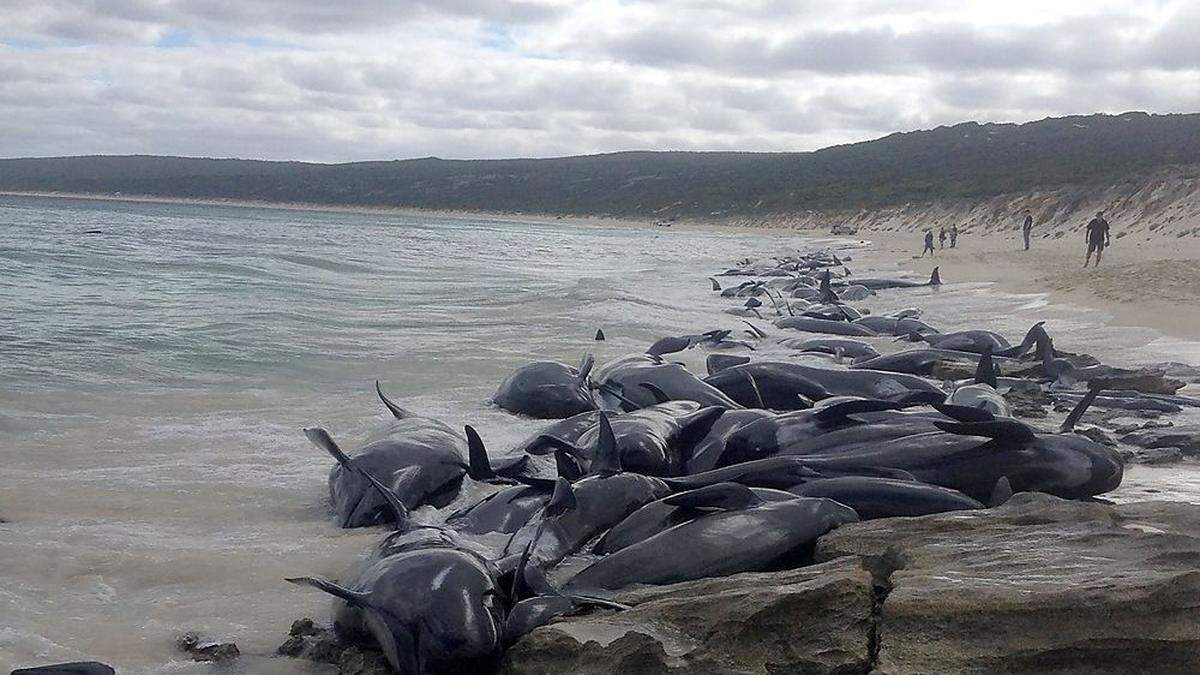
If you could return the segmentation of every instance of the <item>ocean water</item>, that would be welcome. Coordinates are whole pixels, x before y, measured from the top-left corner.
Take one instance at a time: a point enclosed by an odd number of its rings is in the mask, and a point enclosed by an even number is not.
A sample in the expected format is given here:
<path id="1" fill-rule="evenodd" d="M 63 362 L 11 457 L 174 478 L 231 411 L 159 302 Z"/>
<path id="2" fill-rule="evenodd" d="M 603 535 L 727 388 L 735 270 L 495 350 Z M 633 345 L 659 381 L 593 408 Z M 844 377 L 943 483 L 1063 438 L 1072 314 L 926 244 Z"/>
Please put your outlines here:
<path id="1" fill-rule="evenodd" d="M 853 242 L 815 241 L 789 233 L 520 222 L 487 219 L 0 196 L 0 520 L 0 614 L 0 667 L 92 658 L 119 666 L 124 673 L 209 672 L 213 667 L 181 660 L 173 639 L 187 629 L 240 645 L 244 673 L 318 670 L 269 656 L 296 617 L 327 617 L 326 597 L 282 582 L 285 575 L 342 573 L 381 536 L 378 530 L 339 530 L 330 521 L 325 501 L 329 458 L 308 444 L 299 430 L 319 423 L 350 446 L 387 417 L 371 386 L 377 378 L 405 406 L 457 425 L 473 423 L 494 453 L 503 451 L 541 426 L 492 408 L 488 399 L 504 375 L 539 357 L 576 362 L 588 351 L 603 360 L 642 350 L 660 336 L 740 326 L 705 278 L 741 257 L 836 243 L 855 255 Z M 1056 343 L 1120 363 L 1200 359 L 1199 347 L 1135 329 L 1109 328 L 1099 312 L 1049 306 L 1041 296 L 998 295 L 986 285 L 955 285 L 885 293 L 862 303 L 879 311 L 914 305 L 925 307 L 927 320 L 948 329 L 994 326 L 1018 338 L 1032 321 L 1052 315 L 1065 336 Z M 1200 479 L 1138 468 L 1130 472 L 1131 495 L 1191 499 L 1200 494 Z M 704 353 L 688 352 L 682 358 L 699 371 Z M 609 340 L 592 340 L 599 327 Z"/>

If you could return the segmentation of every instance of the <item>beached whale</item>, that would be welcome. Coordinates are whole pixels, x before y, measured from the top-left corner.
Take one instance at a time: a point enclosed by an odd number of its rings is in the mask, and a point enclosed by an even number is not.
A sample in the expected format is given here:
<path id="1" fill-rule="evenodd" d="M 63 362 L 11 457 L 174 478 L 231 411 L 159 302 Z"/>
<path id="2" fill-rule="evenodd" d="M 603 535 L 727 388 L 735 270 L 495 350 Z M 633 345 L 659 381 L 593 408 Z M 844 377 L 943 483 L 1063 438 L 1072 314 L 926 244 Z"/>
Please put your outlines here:
<path id="1" fill-rule="evenodd" d="M 670 490 L 662 479 L 624 471 L 613 428 L 605 415 L 601 415 L 598 431 L 591 453 L 590 474 L 574 483 L 572 488 L 576 505 L 573 510 L 550 521 L 541 515 L 532 519 L 512 536 L 504 550 L 507 556 L 519 555 L 528 548 L 531 563 L 542 568 L 553 566 L 595 537 L 611 528 L 639 507 L 669 494 Z"/>
<path id="2" fill-rule="evenodd" d="M 670 496 L 645 505 L 631 514 L 607 532 L 592 549 L 593 554 L 608 555 L 676 526 L 693 520 L 703 515 L 703 511 L 688 505 L 678 505 L 678 501 L 669 504 Z M 728 496 L 720 502 L 726 505 L 737 505 L 747 501 L 743 493 L 748 490 L 761 501 L 780 501 L 794 499 L 796 495 L 786 491 L 763 488 L 748 488 L 735 483 L 721 483 L 701 489 L 710 493 L 709 499 L 716 500 L 718 490 Z"/>
<path id="3" fill-rule="evenodd" d="M 655 386 L 672 400 L 694 401 L 706 406 L 720 406 L 728 408 L 739 408 L 738 404 L 717 389 L 703 382 L 680 364 L 667 362 L 658 357 L 641 354 L 624 356 L 611 361 L 596 369 L 594 375 L 600 395 L 602 407 L 609 410 L 630 410 L 650 406 L 657 402 L 656 397 L 641 385 L 647 383 Z"/>
<path id="4" fill-rule="evenodd" d="M 913 394 L 925 394 L 931 402 L 944 400 L 944 393 L 933 383 L 913 375 L 865 369 L 847 369 L 822 368 L 781 361 L 756 361 L 726 369 L 704 380 L 723 391 L 737 402 L 755 396 L 750 381 L 760 392 L 767 388 L 777 387 L 786 394 L 790 389 L 814 401 L 833 396 L 849 396 L 893 400 L 909 399 Z"/>
<path id="5" fill-rule="evenodd" d="M 912 317 L 878 316 L 866 316 L 852 321 L 856 325 L 869 330 L 879 335 L 912 336 L 919 336 L 939 333 L 937 329 L 924 322 Z"/>
<path id="6" fill-rule="evenodd" d="M 780 319 L 775 322 L 776 327 L 787 328 L 809 332 L 837 335 L 866 337 L 878 335 L 877 332 L 865 326 L 856 324 L 846 320 L 833 320 L 825 318 L 817 318 L 806 316 L 794 316 Z"/>
<path id="7" fill-rule="evenodd" d="M 420 675 L 437 672 L 478 672 L 494 668 L 499 661 L 506 609 L 502 601 L 505 592 L 498 583 L 499 573 L 488 561 L 473 553 L 451 548 L 437 548 L 404 552 L 382 558 L 366 568 L 353 583 L 344 586 L 319 577 L 296 577 L 287 581 L 317 588 L 334 596 L 361 615 L 362 626 L 381 650 L 394 670 L 407 675 Z"/>
<path id="8" fill-rule="evenodd" d="M 493 396 L 493 401 L 500 407 L 517 414 L 546 419 L 561 419 L 597 408 L 590 385 L 589 377 L 594 361 L 592 355 L 587 354 L 578 369 L 556 361 L 539 361 L 520 367 L 506 378 Z"/>
<path id="9" fill-rule="evenodd" d="M 933 334 L 928 333 L 920 335 L 920 339 L 929 344 L 931 348 L 968 352 L 981 354 L 986 350 L 998 355 L 1007 350 L 1012 349 L 1010 343 L 1002 336 L 992 331 L 984 330 L 965 330 L 947 333 Z"/>
<path id="10" fill-rule="evenodd" d="M 575 575 L 564 587 L 568 590 L 614 590 L 637 584 L 668 584 L 703 578 L 793 566 L 809 560 L 812 543 L 821 535 L 840 525 L 859 520 L 853 510 L 832 500 L 816 498 L 798 498 L 776 501 L 763 499 L 747 488 L 726 484 L 673 496 L 664 501 L 669 504 L 702 511 L 697 518 L 665 530 L 604 557 Z"/>
<path id="11" fill-rule="evenodd" d="M 942 284 L 938 267 L 934 267 L 928 282 L 917 282 L 912 280 L 863 277 L 851 277 L 833 284 L 834 286 L 851 284 L 863 286 L 873 290 L 938 286 Z"/>
<path id="12" fill-rule="evenodd" d="M 806 481 L 790 488 L 789 492 L 799 496 L 828 498 L 852 508 L 861 520 L 869 520 L 878 518 L 919 516 L 958 510 L 983 509 L 985 504 L 956 490 L 914 481 L 875 477 L 853 476 L 844 476 Z"/>
<path id="13" fill-rule="evenodd" d="M 606 428 L 613 433 L 620 464 L 624 470 L 654 476 L 670 476 L 682 473 L 686 464 L 692 457 L 695 446 L 703 440 L 726 411 L 724 407 L 714 406 L 702 407 L 693 401 L 666 401 L 609 419 L 604 417 L 572 442 L 546 435 L 542 438 L 541 451 L 553 449 L 567 452 L 586 470 L 594 461 L 591 448 L 598 446 Z"/>
<path id="14" fill-rule="evenodd" d="M 978 354 L 938 348 L 920 348 L 895 352 L 856 362 L 849 367 L 853 369 L 867 369 L 927 376 L 932 375 L 935 368 L 941 364 L 949 364 L 968 367 L 978 362 Z"/>
<path id="15" fill-rule="evenodd" d="M 854 360 L 873 358 L 880 355 L 878 351 L 873 345 L 866 342 L 845 338 L 819 337 L 812 337 L 808 338 L 788 338 L 780 340 L 778 344 L 789 349 L 805 352 L 811 352 L 838 355 Z"/>

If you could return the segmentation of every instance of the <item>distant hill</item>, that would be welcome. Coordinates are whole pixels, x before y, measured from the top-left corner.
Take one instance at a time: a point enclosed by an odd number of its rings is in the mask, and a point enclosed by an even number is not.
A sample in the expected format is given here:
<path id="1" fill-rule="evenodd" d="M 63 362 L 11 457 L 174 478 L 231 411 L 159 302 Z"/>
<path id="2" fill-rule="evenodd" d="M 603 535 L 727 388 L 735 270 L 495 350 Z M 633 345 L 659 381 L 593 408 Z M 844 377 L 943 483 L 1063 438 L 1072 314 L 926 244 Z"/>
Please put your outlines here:
<path id="1" fill-rule="evenodd" d="M 880 139 L 804 153 L 632 152 L 547 159 L 472 160 L 422 159 L 334 164 L 145 156 L 99 156 L 0 160 L 0 190 L 72 192 L 280 202 L 642 217 L 749 216 L 831 209 L 871 208 L 948 198 L 970 198 L 1070 185 L 1106 185 L 1175 165 L 1200 164 L 1200 114 L 1156 115 L 1131 113 L 1054 118 L 1020 125 L 966 123 L 924 131 L 894 134 Z"/>

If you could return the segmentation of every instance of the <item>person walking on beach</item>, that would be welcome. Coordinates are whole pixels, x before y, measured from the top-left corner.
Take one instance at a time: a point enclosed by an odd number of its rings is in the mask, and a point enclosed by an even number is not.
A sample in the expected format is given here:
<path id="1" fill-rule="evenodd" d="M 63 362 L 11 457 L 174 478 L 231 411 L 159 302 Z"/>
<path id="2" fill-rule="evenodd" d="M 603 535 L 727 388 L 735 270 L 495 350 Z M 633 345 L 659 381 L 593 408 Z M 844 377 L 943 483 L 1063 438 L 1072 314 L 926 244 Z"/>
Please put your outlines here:
<path id="1" fill-rule="evenodd" d="M 924 248 L 920 257 L 923 257 L 927 251 L 931 256 L 934 254 L 934 247 L 933 243 L 934 239 L 932 229 L 926 230 L 924 240 Z"/>
<path id="2" fill-rule="evenodd" d="M 1088 267 L 1093 251 L 1096 256 L 1095 266 L 1098 267 L 1105 247 L 1111 244 L 1109 223 L 1103 218 L 1104 212 L 1100 211 L 1088 224 L 1085 230 L 1085 237 L 1087 244 L 1087 252 L 1084 267 Z"/>
<path id="3" fill-rule="evenodd" d="M 956 224 L 952 225 L 949 235 L 950 237 L 950 248 L 952 249 L 956 248 L 956 244 L 958 235 L 958 229 Z"/>
<path id="4" fill-rule="evenodd" d="M 1024 240 L 1024 250 L 1028 251 L 1030 247 L 1031 232 L 1033 224 L 1033 218 L 1030 212 L 1026 209 L 1024 222 L 1022 227 L 1022 231 Z"/>
<path id="5" fill-rule="evenodd" d="M 946 244 L 947 234 L 946 230 L 944 226 L 942 226 L 939 231 L 939 248 L 944 249 Z"/>

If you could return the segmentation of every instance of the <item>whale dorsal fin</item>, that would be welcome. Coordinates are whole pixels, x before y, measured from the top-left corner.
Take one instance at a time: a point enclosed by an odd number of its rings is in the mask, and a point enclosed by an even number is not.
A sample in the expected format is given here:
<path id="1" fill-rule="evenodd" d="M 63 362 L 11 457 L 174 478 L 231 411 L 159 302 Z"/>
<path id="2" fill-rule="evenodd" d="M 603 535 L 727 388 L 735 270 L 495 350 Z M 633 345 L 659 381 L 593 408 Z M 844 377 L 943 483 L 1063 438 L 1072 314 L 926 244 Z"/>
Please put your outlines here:
<path id="1" fill-rule="evenodd" d="M 497 475 L 491 465 L 485 445 L 476 430 L 467 424 L 464 428 L 468 446 L 468 476 L 472 479 L 480 482 L 497 479 Z"/>
<path id="2" fill-rule="evenodd" d="M 984 350 L 980 357 L 975 375 L 975 382 L 978 384 L 986 384 L 995 389 L 998 385 L 995 369 L 992 356 L 992 349 L 989 344 Z"/>
<path id="3" fill-rule="evenodd" d="M 749 488 L 741 484 L 730 482 L 724 482 L 711 485 L 668 497 L 662 501 L 668 505 L 692 509 L 708 509 L 728 511 L 745 509 L 762 503 L 761 499 Z"/>
<path id="4" fill-rule="evenodd" d="M 606 414 L 602 412 L 599 416 L 597 444 L 590 469 L 590 473 L 597 474 L 604 476 L 616 474 L 622 472 L 622 466 L 620 453 L 613 430 Z"/>
<path id="5" fill-rule="evenodd" d="M 594 338 L 595 341 L 605 341 L 606 337 L 602 329 L 597 329 Z"/>
<path id="6" fill-rule="evenodd" d="M 561 477 L 556 480 L 553 492 L 551 497 L 544 508 L 545 513 L 552 517 L 558 517 L 570 511 L 573 511 L 577 506 L 576 496 L 570 482 L 566 479 Z"/>
<path id="7" fill-rule="evenodd" d="M 555 451 L 556 470 L 559 477 L 573 482 L 578 480 L 582 477 L 584 473 L 578 461 L 569 453 L 560 449 Z"/>
<path id="8" fill-rule="evenodd" d="M 939 267 L 935 267 L 932 272 L 930 279 L 928 283 L 932 286 L 937 286 L 943 284 L 940 278 Z"/>

